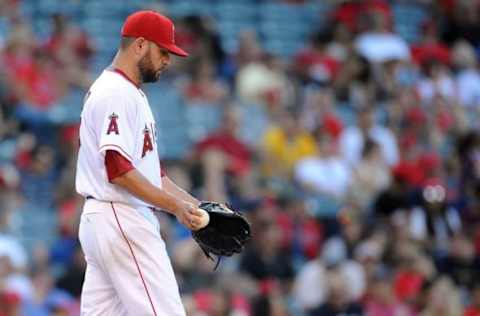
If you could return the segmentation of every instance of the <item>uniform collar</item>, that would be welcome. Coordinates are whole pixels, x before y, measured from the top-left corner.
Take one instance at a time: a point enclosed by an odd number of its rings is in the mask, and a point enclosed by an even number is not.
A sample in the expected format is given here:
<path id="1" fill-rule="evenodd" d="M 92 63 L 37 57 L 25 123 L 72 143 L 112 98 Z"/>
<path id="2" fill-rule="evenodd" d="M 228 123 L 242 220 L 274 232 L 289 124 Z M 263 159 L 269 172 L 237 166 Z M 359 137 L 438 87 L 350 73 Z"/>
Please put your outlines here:
<path id="1" fill-rule="evenodd" d="M 128 76 L 125 72 L 118 68 L 113 68 L 112 71 L 117 73 L 121 75 L 123 77 L 128 81 L 134 85 L 137 89 L 140 89 L 140 86 L 134 81 L 129 77 Z"/>

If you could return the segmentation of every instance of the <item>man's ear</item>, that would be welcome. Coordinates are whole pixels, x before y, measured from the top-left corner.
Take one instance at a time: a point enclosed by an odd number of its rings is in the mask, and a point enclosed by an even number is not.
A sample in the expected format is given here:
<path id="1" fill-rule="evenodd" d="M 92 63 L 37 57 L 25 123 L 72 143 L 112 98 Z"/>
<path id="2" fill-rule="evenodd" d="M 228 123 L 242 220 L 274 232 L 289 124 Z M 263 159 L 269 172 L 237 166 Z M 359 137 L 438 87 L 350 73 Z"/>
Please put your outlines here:
<path id="1" fill-rule="evenodd" d="M 149 47 L 149 41 L 142 37 L 137 37 L 139 38 L 136 38 L 134 44 L 133 42 L 135 54 L 139 56 L 140 56 L 140 58 L 144 57 L 148 51 Z"/>

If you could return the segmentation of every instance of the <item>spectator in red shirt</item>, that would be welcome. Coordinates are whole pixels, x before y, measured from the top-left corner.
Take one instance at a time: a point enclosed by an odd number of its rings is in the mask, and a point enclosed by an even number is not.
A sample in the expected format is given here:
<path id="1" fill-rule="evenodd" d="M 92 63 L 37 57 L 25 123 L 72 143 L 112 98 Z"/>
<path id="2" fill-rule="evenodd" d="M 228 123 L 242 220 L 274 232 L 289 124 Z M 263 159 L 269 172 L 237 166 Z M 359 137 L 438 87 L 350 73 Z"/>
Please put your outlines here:
<path id="1" fill-rule="evenodd" d="M 27 68 L 25 72 L 20 75 L 19 79 L 23 81 L 27 88 L 25 97 L 28 104 L 40 110 L 46 110 L 57 102 L 64 93 L 65 86 L 62 84 L 61 76 L 57 71 L 52 58 L 45 51 L 39 50 L 35 50 L 33 63 L 30 68 Z"/>
<path id="2" fill-rule="evenodd" d="M 321 224 L 312 216 L 308 213 L 304 204 L 301 200 L 285 198 L 281 202 L 283 211 L 278 213 L 277 218 L 277 224 L 282 233 L 282 248 L 283 248 L 291 252 L 294 257 L 300 260 L 309 260 L 317 257 L 323 241 L 323 230 Z"/>
<path id="3" fill-rule="evenodd" d="M 394 291 L 397 299 L 404 303 L 413 303 L 421 293 L 422 287 L 427 279 L 433 276 L 436 272 L 433 266 L 433 262 L 416 251 L 407 246 L 405 251 L 399 259 L 399 266 L 394 278 Z"/>
<path id="4" fill-rule="evenodd" d="M 202 59 L 195 63 L 193 66 L 191 78 L 183 87 L 183 93 L 188 103 L 203 103 L 217 105 L 224 101 L 227 96 L 227 87 L 220 81 L 215 78 L 215 69 L 214 65 L 210 60 Z"/>
<path id="5" fill-rule="evenodd" d="M 93 54 L 94 50 L 90 41 L 86 33 L 83 32 L 78 28 L 67 22 L 67 18 L 63 15 L 58 13 L 52 15 L 52 24 L 53 30 L 51 35 L 44 46 L 49 52 L 53 54 L 58 61 L 62 63 L 67 61 L 78 62 L 85 66 L 89 59 Z"/>
<path id="6" fill-rule="evenodd" d="M 11 80 L 9 86 L 11 96 L 9 97 L 22 105 L 22 109 L 21 113 L 17 113 L 18 118 L 22 121 L 32 122 L 44 119 L 39 113 L 44 112 L 58 101 L 65 92 L 65 87 L 63 83 L 61 74 L 58 71 L 50 55 L 40 49 L 36 49 L 25 42 L 30 40 L 28 36 L 19 34 L 19 38 L 9 40 L 3 56 L 3 62 L 6 66 L 6 74 Z M 19 30 L 20 33 L 25 31 Z"/>
<path id="7" fill-rule="evenodd" d="M 327 54 L 327 43 L 330 41 L 329 34 L 318 32 L 312 38 L 309 46 L 301 50 L 294 58 L 294 69 L 300 78 L 305 82 L 309 82 L 311 81 L 323 83 L 330 82 L 334 79 L 339 69 L 339 62 Z"/>
<path id="8" fill-rule="evenodd" d="M 232 181 L 233 186 L 237 185 L 240 192 L 248 195 L 252 195 L 255 189 L 251 182 L 251 164 L 252 154 L 249 148 L 236 135 L 239 117 L 237 112 L 232 107 L 225 110 L 220 128 L 215 132 L 205 138 L 196 145 L 196 155 L 199 157 L 202 170 L 205 178 L 206 198 L 219 201 L 228 201 L 228 193 L 225 187 L 227 183 L 227 179 Z"/>
<path id="9" fill-rule="evenodd" d="M 23 23 L 17 23 L 12 25 L 9 38 L 4 44 L 4 48 L 1 55 L 2 71 L 8 79 L 4 82 L 8 85 L 8 98 L 14 101 L 18 101 L 25 92 L 26 89 L 25 84 L 21 79 L 31 69 L 33 62 L 33 53 L 36 42 L 29 26 Z"/>
<path id="10" fill-rule="evenodd" d="M 45 129 L 45 125 L 50 123 L 50 118 L 48 112 L 65 94 L 67 86 L 62 73 L 54 62 L 53 58 L 48 53 L 41 49 L 35 47 L 35 40 L 28 27 L 19 23 L 15 28 L 12 36 L 7 43 L 4 53 L 2 54 L 0 62 L 7 66 L 4 68 L 7 79 L 8 88 L 8 93 L 7 97 L 12 104 L 15 105 L 13 113 L 18 121 L 23 124 L 26 129 L 32 132 L 44 141 L 52 140 L 54 131 L 50 129 Z"/>
<path id="11" fill-rule="evenodd" d="M 392 23 L 392 15 L 390 7 L 387 1 L 381 0 L 366 0 L 362 1 L 356 0 L 352 0 L 350 1 L 346 1 L 338 6 L 333 12 L 332 16 L 334 21 L 337 21 L 345 25 L 353 32 L 361 31 L 362 27 L 361 23 L 361 19 L 365 14 L 374 13 L 378 13 L 385 17 L 385 18 L 390 26 Z"/>
<path id="12" fill-rule="evenodd" d="M 1 292 L 0 295 L 0 316 L 20 316 L 22 315 L 21 308 L 21 300 L 19 295 L 13 292 Z"/>
<path id="13" fill-rule="evenodd" d="M 87 68 L 88 62 L 94 51 L 92 44 L 86 33 L 82 31 L 77 27 L 67 22 L 67 18 L 61 14 L 52 14 L 52 34 L 45 44 L 44 48 L 55 61 L 58 66 L 60 66 L 68 83 L 86 89 L 90 86 L 91 80 Z"/>
<path id="14" fill-rule="evenodd" d="M 435 59 L 445 64 L 450 64 L 450 50 L 446 45 L 439 41 L 436 23 L 432 21 L 429 21 L 424 24 L 422 28 L 423 32 L 423 36 L 421 42 L 412 46 L 411 49 L 412 58 L 416 63 L 421 64 L 431 59 Z"/>

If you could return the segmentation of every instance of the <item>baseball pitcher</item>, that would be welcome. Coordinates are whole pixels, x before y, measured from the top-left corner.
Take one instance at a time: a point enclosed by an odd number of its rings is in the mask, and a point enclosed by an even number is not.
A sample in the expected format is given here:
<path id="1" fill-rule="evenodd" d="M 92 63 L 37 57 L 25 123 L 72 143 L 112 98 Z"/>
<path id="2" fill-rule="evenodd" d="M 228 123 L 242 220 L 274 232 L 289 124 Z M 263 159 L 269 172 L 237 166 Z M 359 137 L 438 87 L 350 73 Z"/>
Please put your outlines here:
<path id="1" fill-rule="evenodd" d="M 157 81 L 170 62 L 170 54 L 186 57 L 187 53 L 175 44 L 175 29 L 170 19 L 154 11 L 138 11 L 127 18 L 122 28 L 120 47 L 110 67 L 104 70 L 92 85 L 86 95 L 81 116 L 80 141 L 76 178 L 76 189 L 85 199 L 79 230 L 79 237 L 87 262 L 87 266 L 81 301 L 81 316 L 141 316 L 145 315 L 164 316 L 185 315 L 178 288 L 164 242 L 161 237 L 159 223 L 154 213 L 158 209 L 169 212 L 191 231 L 194 239 L 209 258 L 232 255 L 241 252 L 245 243 L 250 238 L 250 226 L 240 213 L 232 210 L 220 203 L 205 201 L 201 202 L 180 188 L 162 173 L 157 150 L 157 128 L 146 96 L 141 89 L 142 84 Z"/>

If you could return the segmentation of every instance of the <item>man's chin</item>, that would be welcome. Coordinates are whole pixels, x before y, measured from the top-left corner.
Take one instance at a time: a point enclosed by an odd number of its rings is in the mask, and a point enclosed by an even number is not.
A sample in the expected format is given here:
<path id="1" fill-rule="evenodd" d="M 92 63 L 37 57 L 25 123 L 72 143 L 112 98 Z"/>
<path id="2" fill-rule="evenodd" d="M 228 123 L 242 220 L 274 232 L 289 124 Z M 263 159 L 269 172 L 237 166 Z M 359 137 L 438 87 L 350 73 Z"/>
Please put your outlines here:
<path id="1" fill-rule="evenodd" d="M 159 73 L 152 76 L 149 76 L 145 78 L 144 77 L 143 83 L 154 83 L 158 81 L 160 77 L 160 74 Z"/>
<path id="2" fill-rule="evenodd" d="M 160 70 L 156 72 L 155 75 L 149 78 L 151 80 L 148 82 L 152 83 L 156 82 L 160 79 L 162 71 L 163 70 Z"/>

